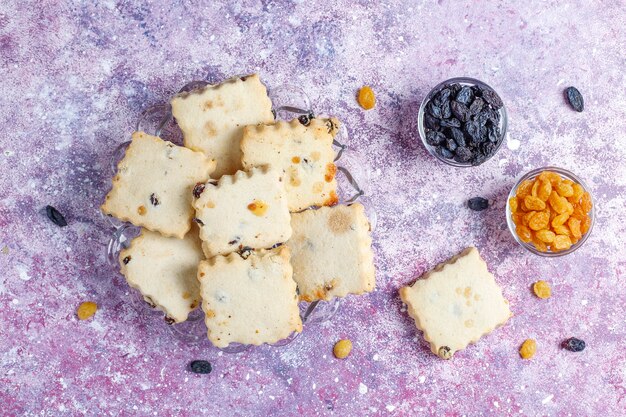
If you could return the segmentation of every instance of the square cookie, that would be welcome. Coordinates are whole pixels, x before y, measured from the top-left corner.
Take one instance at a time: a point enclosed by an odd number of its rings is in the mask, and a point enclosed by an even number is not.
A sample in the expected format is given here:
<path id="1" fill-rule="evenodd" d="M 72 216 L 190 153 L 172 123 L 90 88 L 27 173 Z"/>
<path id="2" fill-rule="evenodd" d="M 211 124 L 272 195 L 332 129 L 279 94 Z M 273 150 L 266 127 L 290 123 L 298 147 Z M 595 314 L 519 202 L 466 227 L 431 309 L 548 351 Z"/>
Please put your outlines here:
<path id="1" fill-rule="evenodd" d="M 314 206 L 335 205 L 338 200 L 336 192 L 337 184 L 335 179 L 336 167 L 334 163 L 335 153 L 332 147 L 340 122 L 336 119 L 314 119 L 305 126 L 296 119 L 289 122 L 279 121 L 269 124 L 261 124 L 253 126 L 246 126 L 243 131 L 243 137 L 241 144 L 243 169 L 261 166 L 270 166 L 283 171 L 290 212 L 296 212 Z"/>
<path id="2" fill-rule="evenodd" d="M 279 171 L 266 168 L 255 168 L 247 172 L 240 171 L 233 175 L 224 175 L 218 182 L 212 181 L 206 184 L 201 191 L 197 187 L 194 193 L 198 198 L 194 199 L 193 206 L 196 211 L 196 220 L 200 226 L 200 236 L 203 242 L 203 248 L 207 258 L 220 254 L 225 254 L 246 248 L 259 249 L 269 248 L 276 244 L 287 241 L 292 233 L 285 189 Z"/>
<path id="3" fill-rule="evenodd" d="M 289 249 L 283 246 L 274 250 L 266 251 L 254 251 L 245 259 L 239 255 L 232 253 L 226 257 L 220 256 L 201 262 L 198 271 L 198 278 L 200 282 L 202 302 L 209 339 L 216 347 L 225 347 L 232 343 L 259 345 L 265 343 L 274 343 L 287 337 L 294 331 L 299 332 L 303 329 L 299 312 L 296 285 L 292 278 L 292 268 L 289 262 Z"/>
<path id="4" fill-rule="evenodd" d="M 218 85 L 211 85 L 189 92 L 180 93 L 171 100 L 172 112 L 183 133 L 185 146 L 196 151 L 201 151 L 217 161 L 217 166 L 214 175 L 217 179 L 223 175 L 230 175 L 241 169 L 241 159 L 240 142 L 244 126 L 259 123 L 268 123 L 274 120 L 271 101 L 268 96 L 266 88 L 261 82 L 257 74 L 241 77 L 236 77 L 229 79 Z"/>
<path id="5" fill-rule="evenodd" d="M 287 243 L 292 253 L 292 263 L 294 271 L 294 279 L 298 285 L 300 299 L 304 301 L 329 300 L 335 297 L 343 297 L 349 294 L 360 294 L 372 291 L 375 286 L 375 271 L 371 246 L 370 227 L 362 205 L 357 202 L 349 206 L 341 205 L 330 207 L 323 207 L 316 210 L 307 210 L 292 215 L 292 222 L 293 235 Z"/>
<path id="6" fill-rule="evenodd" d="M 445 359 L 449 359 L 457 351 L 465 348 L 468 344 L 477 342 L 480 338 L 506 322 L 512 314 L 509 308 L 509 304 L 476 248 L 470 247 L 426 274 L 412 285 L 400 289 L 400 296 L 403 302 L 407 304 L 409 314 L 415 321 L 417 328 L 423 331 L 425 340 L 430 342 L 432 352 Z"/>
<path id="7" fill-rule="evenodd" d="M 101 209 L 104 213 L 160 233 L 166 236 L 182 238 L 190 228 L 194 212 L 191 206 L 192 195 L 191 191 L 196 183 L 206 181 L 215 168 L 215 162 L 202 153 L 178 146 L 143 132 L 135 132 L 122 160 L 118 164 L 111 191 L 107 195 Z"/>
<path id="8" fill-rule="evenodd" d="M 158 233 L 142 229 L 141 234 L 133 239 L 129 247 L 121 251 L 119 257 L 121 271 L 130 286 L 140 291 L 146 301 L 164 312 L 169 320 L 178 323 L 186 320 L 189 313 L 199 306 L 200 300 L 199 283 L 197 279 L 197 270 L 199 262 L 204 259 L 197 231 L 195 227 L 182 239 L 162 236 Z"/>

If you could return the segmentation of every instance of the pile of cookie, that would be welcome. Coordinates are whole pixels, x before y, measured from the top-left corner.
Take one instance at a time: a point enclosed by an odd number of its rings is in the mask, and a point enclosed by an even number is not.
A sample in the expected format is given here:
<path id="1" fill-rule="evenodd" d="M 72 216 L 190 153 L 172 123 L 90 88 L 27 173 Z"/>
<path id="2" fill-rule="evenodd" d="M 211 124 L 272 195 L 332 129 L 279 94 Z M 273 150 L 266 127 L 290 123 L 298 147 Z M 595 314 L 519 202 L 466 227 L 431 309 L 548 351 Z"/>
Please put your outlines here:
<path id="1" fill-rule="evenodd" d="M 303 329 L 298 304 L 373 291 L 376 283 L 369 223 L 362 204 L 338 205 L 335 158 L 332 143 L 340 125 L 336 118 L 300 118 L 288 122 L 275 120 L 267 90 L 257 75 L 229 79 L 221 83 L 178 94 L 171 101 L 172 113 L 183 134 L 184 148 L 142 132 L 135 132 L 113 179 L 113 185 L 101 208 L 104 213 L 142 228 L 141 232 L 119 256 L 121 271 L 130 285 L 140 291 L 146 301 L 164 312 L 169 323 L 181 323 L 201 303 L 210 340 L 216 347 L 225 347 L 232 343 L 252 344 L 273 343 Z"/>

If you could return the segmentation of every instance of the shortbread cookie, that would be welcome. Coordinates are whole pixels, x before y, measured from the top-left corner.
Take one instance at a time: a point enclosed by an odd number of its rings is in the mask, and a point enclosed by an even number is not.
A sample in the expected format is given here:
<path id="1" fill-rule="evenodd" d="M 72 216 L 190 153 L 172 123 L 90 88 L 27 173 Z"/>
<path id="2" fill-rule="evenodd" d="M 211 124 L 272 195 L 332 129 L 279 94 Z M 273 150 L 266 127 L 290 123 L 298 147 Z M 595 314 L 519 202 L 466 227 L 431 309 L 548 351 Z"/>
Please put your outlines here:
<path id="1" fill-rule="evenodd" d="M 202 307 L 205 313 L 205 320 L 208 330 L 208 338 L 216 346 L 221 348 L 233 343 L 257 345 L 264 343 L 274 343 L 289 336 L 294 331 L 299 332 L 303 329 L 299 312 L 296 285 L 292 278 L 292 268 L 289 262 L 289 249 L 284 247 L 268 251 L 254 251 L 245 259 L 239 255 L 232 253 L 226 257 L 220 256 L 201 262 L 197 272 L 201 287 Z"/>
<path id="2" fill-rule="evenodd" d="M 282 170 L 284 177 L 290 211 L 295 212 L 314 206 L 335 205 L 337 201 L 335 173 L 337 168 L 334 163 L 335 153 L 332 147 L 333 140 L 338 130 L 339 123 L 338 119 L 313 119 L 305 126 L 296 119 L 289 122 L 279 121 L 272 123 L 245 127 L 241 144 L 243 169 L 261 166 L 269 166 Z"/>
<path id="3" fill-rule="evenodd" d="M 146 301 L 163 311 L 170 320 L 178 323 L 186 320 L 190 312 L 199 306 L 200 301 L 199 284 L 197 280 L 197 268 L 203 256 L 197 231 L 195 227 L 182 239 L 164 237 L 158 233 L 143 229 L 140 235 L 133 239 L 129 247 L 121 251 L 119 257 L 121 271 L 130 286 L 140 291 Z"/>
<path id="4" fill-rule="evenodd" d="M 218 178 L 226 174 L 233 174 L 241 168 L 241 159 L 240 142 L 244 126 L 253 124 L 270 122 L 274 120 L 271 101 L 268 96 L 266 88 L 261 82 L 257 74 L 247 76 L 232 78 L 217 85 L 211 85 L 195 90 L 178 94 L 171 102 L 173 114 L 183 133 L 185 146 L 194 150 L 203 152 L 217 161 L 217 166 L 214 176 Z"/>
<path id="5" fill-rule="evenodd" d="M 292 263 L 294 270 L 294 279 L 297 283 L 301 301 L 329 300 L 334 297 L 343 297 L 349 294 L 360 294 L 372 291 L 375 286 L 375 271 L 371 246 L 370 227 L 361 204 L 356 203 L 349 206 L 343 205 L 332 207 L 323 207 L 316 210 L 308 210 L 292 215 L 293 236 L 287 243 L 292 252 Z"/>
<path id="6" fill-rule="evenodd" d="M 457 351 L 463 349 L 470 343 L 475 343 L 482 337 L 505 323 L 512 314 L 509 308 L 509 304 L 476 248 L 470 247 L 448 261 L 439 265 L 412 285 L 400 289 L 400 295 L 403 302 L 407 304 L 409 314 L 415 321 L 417 328 L 423 331 L 425 340 L 430 342 L 432 352 L 445 359 L 449 359 Z"/>
<path id="7" fill-rule="evenodd" d="M 193 206 L 196 211 L 196 220 L 200 226 L 200 236 L 203 242 L 203 248 L 207 257 L 228 253 L 246 248 L 259 249 L 269 248 L 276 244 L 287 241 L 292 233 L 286 195 L 279 171 L 265 168 L 255 168 L 247 172 L 240 171 L 232 176 L 223 176 L 217 184 L 213 181 L 195 190 L 194 195 L 199 196 L 193 202 Z"/>
<path id="8" fill-rule="evenodd" d="M 202 153 L 193 151 L 141 132 L 135 132 L 123 158 L 118 164 L 117 173 L 113 179 L 113 186 L 101 208 L 104 213 L 160 233 L 166 236 L 181 238 L 188 232 L 194 211 L 191 205 L 192 196 L 191 191 L 196 183 L 206 181 L 215 168 L 215 162 Z"/>

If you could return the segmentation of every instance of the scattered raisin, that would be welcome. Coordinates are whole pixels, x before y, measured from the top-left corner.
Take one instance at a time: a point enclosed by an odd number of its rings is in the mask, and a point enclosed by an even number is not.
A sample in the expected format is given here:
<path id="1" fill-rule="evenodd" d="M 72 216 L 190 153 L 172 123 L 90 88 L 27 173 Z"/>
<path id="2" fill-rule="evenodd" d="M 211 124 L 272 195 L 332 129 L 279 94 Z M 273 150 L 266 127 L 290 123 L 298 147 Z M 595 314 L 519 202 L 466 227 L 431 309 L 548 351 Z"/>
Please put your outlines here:
<path id="1" fill-rule="evenodd" d="M 584 350 L 586 346 L 586 343 L 582 340 L 572 337 L 570 338 L 565 340 L 562 344 L 563 348 L 572 352 L 579 352 Z"/>
<path id="2" fill-rule="evenodd" d="M 212 370 L 212 368 L 211 363 L 205 360 L 193 360 L 189 365 L 190 370 L 194 373 L 201 374 L 209 374 Z"/>
<path id="3" fill-rule="evenodd" d="M 375 107 L 376 100 L 375 95 L 371 87 L 366 85 L 359 90 L 358 95 L 358 102 L 361 107 L 366 110 L 369 110 Z"/>
<path id="4" fill-rule="evenodd" d="M 572 86 L 569 86 L 565 91 L 565 95 L 568 102 L 573 109 L 578 112 L 582 112 L 584 109 L 584 102 L 583 97 L 579 90 Z"/>
<path id="5" fill-rule="evenodd" d="M 535 355 L 536 351 L 536 341 L 533 339 L 528 339 L 524 341 L 519 350 L 519 353 L 522 359 L 530 359 Z"/>
<path id="6" fill-rule="evenodd" d="M 550 285 L 546 281 L 540 280 L 533 284 L 533 291 L 536 296 L 542 299 L 546 299 L 551 297 L 551 289 Z"/>
<path id="7" fill-rule="evenodd" d="M 451 349 L 447 346 L 443 346 L 438 349 L 438 356 L 442 358 L 443 359 L 449 359 L 452 357 L 452 353 Z"/>
<path id="8" fill-rule="evenodd" d="M 96 313 L 97 309 L 97 304 L 94 302 L 88 301 L 80 304 L 77 309 L 77 317 L 81 320 L 86 320 L 90 318 Z"/>
<path id="9" fill-rule="evenodd" d="M 347 339 L 343 339 L 339 341 L 334 345 L 333 352 L 334 356 L 339 359 L 344 359 L 350 355 L 352 348 L 352 342 Z"/>
<path id="10" fill-rule="evenodd" d="M 199 198 L 205 188 L 205 184 L 200 182 L 196 184 L 193 189 L 193 195 L 195 198 Z"/>
<path id="11" fill-rule="evenodd" d="M 60 227 L 64 227 L 68 225 L 63 215 L 55 208 L 47 204 L 46 209 L 46 213 L 48 218 L 55 224 Z"/>
<path id="12" fill-rule="evenodd" d="M 477 211 L 481 211 L 487 209 L 489 204 L 488 200 L 484 198 L 480 197 L 476 197 L 469 199 L 467 203 L 469 208 L 472 210 Z"/>

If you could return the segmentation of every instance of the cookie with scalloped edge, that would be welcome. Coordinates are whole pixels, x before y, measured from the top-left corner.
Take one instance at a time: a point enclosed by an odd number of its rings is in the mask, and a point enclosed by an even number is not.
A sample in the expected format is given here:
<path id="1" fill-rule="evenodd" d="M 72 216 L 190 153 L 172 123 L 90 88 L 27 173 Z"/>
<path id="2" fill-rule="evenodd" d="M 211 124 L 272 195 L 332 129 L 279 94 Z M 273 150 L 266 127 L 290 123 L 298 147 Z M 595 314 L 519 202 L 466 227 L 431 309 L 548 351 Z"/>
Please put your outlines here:
<path id="1" fill-rule="evenodd" d="M 202 186 L 202 191 L 196 189 L 193 207 L 196 212 L 196 221 L 200 226 L 200 236 L 203 242 L 203 250 L 207 257 L 233 252 L 247 248 L 258 249 L 265 249 L 288 240 L 292 232 L 286 194 L 281 173 L 277 170 L 265 167 L 252 169 L 248 172 L 239 171 L 234 175 L 221 176 L 219 182 L 211 181 Z"/>
<path id="2" fill-rule="evenodd" d="M 306 125 L 295 119 L 288 122 L 282 121 L 245 127 L 241 144 L 243 169 L 262 166 L 270 166 L 283 171 L 290 212 L 297 212 L 312 206 L 335 205 L 338 199 L 336 193 L 337 185 L 335 174 L 337 169 L 334 163 L 335 154 L 332 145 L 339 127 L 339 121 L 335 118 L 315 118 L 308 120 Z"/>
<path id="3" fill-rule="evenodd" d="M 335 297 L 343 297 L 349 294 L 361 294 L 372 291 L 375 287 L 375 270 L 371 245 L 370 226 L 363 207 L 359 202 L 349 205 L 339 205 L 332 207 L 323 207 L 292 214 L 292 237 L 287 243 L 292 252 L 292 263 L 294 271 L 294 279 L 298 285 L 300 299 L 304 301 L 329 300 Z"/>
<path id="4" fill-rule="evenodd" d="M 168 320 L 178 323 L 187 320 L 188 314 L 199 306 L 200 300 L 200 288 L 197 278 L 197 270 L 199 262 L 204 258 L 201 248 L 198 232 L 195 227 L 182 239 L 170 237 L 165 237 L 158 233 L 142 229 L 141 233 L 131 241 L 130 246 L 120 252 L 119 259 L 121 272 L 130 286 L 140 291 L 145 300 L 165 313 Z"/>
<path id="5" fill-rule="evenodd" d="M 104 213 L 166 236 L 182 238 L 190 228 L 194 212 L 191 206 L 192 196 L 191 192 L 196 183 L 206 181 L 215 168 L 215 161 L 208 158 L 205 154 L 182 147 L 143 132 L 135 132 L 122 160 L 118 163 L 117 172 L 113 179 L 113 185 L 101 208 Z"/>
<path id="6" fill-rule="evenodd" d="M 227 256 L 217 256 L 201 263 L 198 268 L 198 276 L 208 338 L 216 347 L 224 348 L 233 343 L 255 345 L 277 342 L 287 337 L 293 332 L 302 332 L 302 323 L 299 312 L 296 284 L 293 280 L 289 249 L 285 246 L 270 251 L 253 251 L 245 257 L 232 253 Z"/>
<path id="7" fill-rule="evenodd" d="M 450 359 L 456 351 L 463 349 L 504 324 L 512 316 L 508 301 L 504 298 L 501 290 L 475 247 L 469 247 L 446 262 L 440 264 L 431 271 L 425 274 L 411 286 L 400 288 L 400 296 L 403 302 L 407 304 L 409 314 L 415 321 L 416 327 L 423 331 L 425 340 L 429 342 L 432 352 L 444 359 Z"/>
<path id="8" fill-rule="evenodd" d="M 183 133 L 185 146 L 196 151 L 201 151 L 217 161 L 217 166 L 214 175 L 217 179 L 223 175 L 232 175 L 242 168 L 241 159 L 240 143 L 244 126 L 259 123 L 268 123 L 274 120 L 271 101 L 263 84 L 258 75 L 254 74 L 241 77 L 234 77 L 216 85 L 210 85 L 187 92 L 180 93 L 171 100 L 172 113 Z"/>

